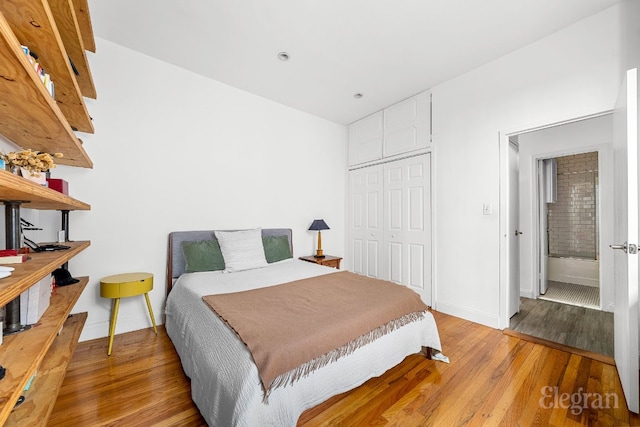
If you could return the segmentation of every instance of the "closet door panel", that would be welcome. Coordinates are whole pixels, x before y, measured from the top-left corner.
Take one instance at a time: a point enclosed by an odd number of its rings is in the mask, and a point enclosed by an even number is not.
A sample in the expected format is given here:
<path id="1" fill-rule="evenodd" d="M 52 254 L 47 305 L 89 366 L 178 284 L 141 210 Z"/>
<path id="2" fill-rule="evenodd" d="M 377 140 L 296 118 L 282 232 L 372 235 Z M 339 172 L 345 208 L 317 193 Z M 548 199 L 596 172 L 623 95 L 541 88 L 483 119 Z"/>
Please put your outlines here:
<path id="1" fill-rule="evenodd" d="M 426 304 L 431 305 L 431 225 L 430 154 L 425 154 L 374 166 L 349 171 L 349 226 L 348 251 L 353 259 L 347 261 L 347 268 L 351 271 L 368 276 L 392 281 L 409 287 L 417 292 Z"/>
<path id="2" fill-rule="evenodd" d="M 418 293 L 427 304 L 431 305 L 431 226 L 430 205 L 431 201 L 430 188 L 430 154 L 426 154 L 391 162 L 385 165 L 384 176 L 384 208 L 385 212 L 384 257 L 389 274 L 388 279 L 410 287 Z"/>
<path id="3" fill-rule="evenodd" d="M 380 252 L 380 243 L 376 240 L 369 240 L 367 243 L 367 257 L 366 271 L 365 275 L 375 278 L 381 278 L 379 269 L 381 253 Z"/>
<path id="4" fill-rule="evenodd" d="M 388 267 L 389 275 L 386 279 L 399 284 L 403 284 L 403 274 L 404 270 L 403 265 L 404 264 L 403 259 L 404 248 L 401 242 L 388 242 L 387 244 L 389 249 L 388 258 Z"/>
<path id="5" fill-rule="evenodd" d="M 364 275 L 364 266 L 363 262 L 364 250 L 364 243 L 362 239 L 354 238 L 351 243 L 352 243 L 352 248 L 350 252 L 352 271 L 358 274 Z"/>
<path id="6" fill-rule="evenodd" d="M 383 235 L 382 206 L 383 199 L 382 190 L 382 166 L 378 166 L 353 170 L 349 172 L 349 190 L 348 223 L 349 229 L 348 252 L 352 256 L 347 260 L 347 269 L 356 273 L 372 277 L 380 277 L 381 248 Z"/>
<path id="7" fill-rule="evenodd" d="M 382 158 L 383 132 L 383 112 L 381 111 L 349 125 L 349 165 L 351 166 Z"/>
<path id="8" fill-rule="evenodd" d="M 424 92 L 400 102 L 384 110 L 384 138 L 382 156 L 386 157 L 413 151 L 419 149 L 428 147 L 430 143 L 430 93 Z"/>
<path id="9" fill-rule="evenodd" d="M 411 287 L 420 289 L 424 287 L 425 283 L 424 277 L 425 269 L 425 256 L 424 245 L 409 244 L 408 249 L 409 252 L 408 259 L 409 264 L 408 269 L 408 285 Z"/>
<path id="10" fill-rule="evenodd" d="M 364 240 L 365 232 L 365 216 L 364 218 L 365 206 L 364 182 L 365 176 L 362 174 L 355 174 L 349 173 L 349 198 L 350 202 L 348 208 L 348 226 L 350 231 L 350 235 L 348 253 L 350 254 L 349 261 L 349 269 L 354 272 L 360 274 L 364 274 L 364 269 L 363 262 L 365 258 Z"/>

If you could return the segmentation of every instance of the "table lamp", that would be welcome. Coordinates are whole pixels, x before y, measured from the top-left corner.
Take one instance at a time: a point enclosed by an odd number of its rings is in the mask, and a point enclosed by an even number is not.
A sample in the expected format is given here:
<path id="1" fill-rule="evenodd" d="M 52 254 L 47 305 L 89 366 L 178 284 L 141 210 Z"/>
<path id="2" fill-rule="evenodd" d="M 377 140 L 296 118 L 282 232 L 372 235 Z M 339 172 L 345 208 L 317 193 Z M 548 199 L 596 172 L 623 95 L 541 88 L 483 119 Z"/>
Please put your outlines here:
<path id="1" fill-rule="evenodd" d="M 318 246 L 317 251 L 315 257 L 318 258 L 324 258 L 321 241 L 321 230 L 328 230 L 330 229 L 323 219 L 315 219 L 308 230 L 314 231 L 318 230 Z"/>

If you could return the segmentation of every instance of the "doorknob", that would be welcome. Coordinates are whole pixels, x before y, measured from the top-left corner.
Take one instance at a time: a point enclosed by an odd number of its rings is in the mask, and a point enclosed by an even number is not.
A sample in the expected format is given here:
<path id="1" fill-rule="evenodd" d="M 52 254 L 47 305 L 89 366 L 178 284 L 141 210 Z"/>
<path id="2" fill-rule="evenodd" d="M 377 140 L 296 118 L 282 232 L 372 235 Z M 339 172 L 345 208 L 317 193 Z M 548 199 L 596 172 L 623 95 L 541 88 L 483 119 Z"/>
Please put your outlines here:
<path id="1" fill-rule="evenodd" d="M 621 245 L 609 245 L 611 249 L 618 249 L 622 250 L 626 253 L 632 254 L 636 254 L 637 252 L 637 245 L 633 244 L 629 244 L 625 242 Z"/>
<path id="2" fill-rule="evenodd" d="M 522 235 L 523 233 L 521 231 L 515 230 L 515 236 L 517 237 L 518 235 Z"/>

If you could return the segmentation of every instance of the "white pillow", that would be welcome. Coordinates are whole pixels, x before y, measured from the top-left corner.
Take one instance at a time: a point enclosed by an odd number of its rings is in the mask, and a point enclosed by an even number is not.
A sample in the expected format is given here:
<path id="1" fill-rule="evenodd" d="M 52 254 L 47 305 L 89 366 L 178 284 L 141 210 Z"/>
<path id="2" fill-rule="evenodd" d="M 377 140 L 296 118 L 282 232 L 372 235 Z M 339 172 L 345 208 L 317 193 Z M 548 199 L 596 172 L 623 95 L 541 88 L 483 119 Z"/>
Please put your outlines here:
<path id="1" fill-rule="evenodd" d="M 234 272 L 263 267 L 268 265 L 265 255 L 260 228 L 255 229 L 236 231 L 215 231 L 215 235 L 218 241 L 225 263 L 225 271 L 230 272 Z"/>

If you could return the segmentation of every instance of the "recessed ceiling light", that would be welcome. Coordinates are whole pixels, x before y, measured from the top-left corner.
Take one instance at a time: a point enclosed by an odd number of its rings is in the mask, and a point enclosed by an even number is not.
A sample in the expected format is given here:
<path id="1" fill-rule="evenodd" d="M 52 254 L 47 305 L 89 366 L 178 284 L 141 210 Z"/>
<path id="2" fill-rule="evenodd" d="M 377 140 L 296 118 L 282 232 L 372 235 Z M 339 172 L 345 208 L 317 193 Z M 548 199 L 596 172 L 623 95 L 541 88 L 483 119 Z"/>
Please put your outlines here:
<path id="1" fill-rule="evenodd" d="M 353 96 L 354 98 L 359 99 L 363 97 L 363 94 L 361 93 L 355 93 Z"/>
<path id="2" fill-rule="evenodd" d="M 288 61 L 290 58 L 289 54 L 286 52 L 279 52 L 277 55 L 278 59 L 279 59 L 282 61 Z"/>

